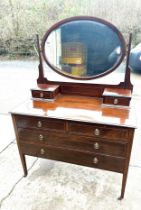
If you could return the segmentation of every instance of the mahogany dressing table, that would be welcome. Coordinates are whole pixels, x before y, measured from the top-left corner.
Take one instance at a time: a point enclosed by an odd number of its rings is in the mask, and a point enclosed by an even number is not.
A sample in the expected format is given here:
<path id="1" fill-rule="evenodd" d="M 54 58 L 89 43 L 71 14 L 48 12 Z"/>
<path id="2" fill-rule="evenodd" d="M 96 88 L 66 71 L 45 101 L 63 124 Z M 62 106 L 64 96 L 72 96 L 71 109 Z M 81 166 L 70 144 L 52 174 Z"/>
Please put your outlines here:
<path id="1" fill-rule="evenodd" d="M 122 34 L 114 25 L 104 20 L 93 17 L 85 16 L 79 16 L 63 20 L 57 23 L 46 32 L 40 44 L 38 35 L 37 41 L 39 56 L 39 76 L 37 80 L 37 88 L 31 89 L 32 98 L 14 109 L 11 113 L 15 130 L 17 143 L 25 177 L 27 174 L 27 170 L 25 157 L 26 155 L 57 160 L 80 165 L 117 172 L 123 174 L 120 200 L 124 197 L 125 188 L 126 184 L 134 132 L 136 126 L 135 119 L 134 108 L 131 104 L 133 86 L 130 81 L 130 69 L 128 65 L 131 41 L 131 35 L 129 39 L 127 54 L 126 51 L 126 45 Z M 119 82 L 116 72 L 118 67 L 124 59 L 126 53 L 125 73 L 122 73 L 124 79 Z M 115 78 L 110 80 L 107 84 L 106 81 L 107 76 L 112 74 Z M 98 83 L 99 79 L 101 79 L 105 82 Z M 52 75 L 52 79 L 47 78 Z M 44 69 L 46 65 L 48 70 Z"/>

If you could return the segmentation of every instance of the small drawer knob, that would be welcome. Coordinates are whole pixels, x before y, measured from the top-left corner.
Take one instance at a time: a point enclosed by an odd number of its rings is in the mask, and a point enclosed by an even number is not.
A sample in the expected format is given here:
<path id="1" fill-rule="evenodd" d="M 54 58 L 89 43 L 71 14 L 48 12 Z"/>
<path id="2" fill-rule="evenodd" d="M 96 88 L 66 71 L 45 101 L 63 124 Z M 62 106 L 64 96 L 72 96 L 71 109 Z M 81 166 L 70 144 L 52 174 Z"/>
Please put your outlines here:
<path id="1" fill-rule="evenodd" d="M 100 130 L 98 129 L 96 129 L 95 128 L 94 133 L 96 136 L 100 135 Z"/>
<path id="2" fill-rule="evenodd" d="M 44 97 L 44 93 L 42 92 L 40 92 L 40 98 L 43 98 Z"/>
<path id="3" fill-rule="evenodd" d="M 94 149 L 98 150 L 100 147 L 99 143 L 97 142 L 95 142 L 94 145 Z"/>
<path id="4" fill-rule="evenodd" d="M 118 104 L 118 99 L 116 98 L 115 97 L 114 102 L 115 105 Z"/>
<path id="5" fill-rule="evenodd" d="M 45 154 L 45 150 L 43 148 L 40 150 L 40 154 L 43 155 Z"/>
<path id="6" fill-rule="evenodd" d="M 97 157 L 95 157 L 94 156 L 93 161 L 94 164 L 98 164 L 98 162 L 99 162 Z"/>
<path id="7" fill-rule="evenodd" d="M 45 138 L 44 137 L 41 133 L 39 136 L 39 140 L 41 141 Z"/>
<path id="8" fill-rule="evenodd" d="M 40 121 L 37 122 L 37 127 L 41 128 L 42 126 L 42 122 Z"/>

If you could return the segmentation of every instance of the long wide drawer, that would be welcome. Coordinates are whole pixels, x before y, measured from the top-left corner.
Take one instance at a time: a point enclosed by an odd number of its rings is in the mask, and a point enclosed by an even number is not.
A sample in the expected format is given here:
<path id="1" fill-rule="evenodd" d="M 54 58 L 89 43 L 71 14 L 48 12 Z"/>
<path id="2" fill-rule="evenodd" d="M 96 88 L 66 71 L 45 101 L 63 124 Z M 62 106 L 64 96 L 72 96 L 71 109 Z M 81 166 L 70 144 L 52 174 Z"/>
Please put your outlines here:
<path id="1" fill-rule="evenodd" d="M 47 131 L 31 129 L 20 129 L 22 128 L 18 129 L 19 140 L 28 143 L 32 142 L 31 143 L 51 145 L 59 147 L 69 148 L 75 150 L 80 150 L 85 152 L 86 151 L 99 153 L 116 156 L 125 157 L 126 155 L 127 145 L 125 142 L 121 143 L 110 142 L 106 141 L 102 141 L 102 140 L 90 137 L 78 136 L 76 135 L 62 134 L 58 132 L 54 133 Z"/>
<path id="2" fill-rule="evenodd" d="M 123 173 L 125 162 L 125 158 L 120 158 L 109 156 L 96 154 L 72 150 L 54 147 L 47 145 L 49 146 L 44 146 L 44 147 L 31 144 L 25 144 L 21 143 L 20 146 L 22 151 L 25 155 L 29 155 L 38 157 L 45 158 L 62 161 L 65 162 L 72 163 L 76 164 L 90 167 L 103 169 L 117 172 L 122 173 Z"/>

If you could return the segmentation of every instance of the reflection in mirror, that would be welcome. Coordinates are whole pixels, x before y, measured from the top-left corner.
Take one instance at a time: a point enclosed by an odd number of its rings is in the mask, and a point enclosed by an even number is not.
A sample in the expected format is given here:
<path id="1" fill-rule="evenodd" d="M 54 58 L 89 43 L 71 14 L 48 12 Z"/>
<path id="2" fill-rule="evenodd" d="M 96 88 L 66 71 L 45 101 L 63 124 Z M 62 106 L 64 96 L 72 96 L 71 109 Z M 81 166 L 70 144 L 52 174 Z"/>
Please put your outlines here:
<path id="1" fill-rule="evenodd" d="M 45 42 L 44 51 L 45 56 L 46 60 L 51 67 L 56 71 L 64 75 L 72 78 L 81 79 L 87 79 L 102 76 L 113 70 L 120 64 L 123 57 L 124 51 L 124 46 L 123 41 L 116 28 L 102 22 L 87 20 L 72 20 L 74 21 L 67 22 L 59 26 L 53 30 L 49 34 L 46 38 Z"/>
<path id="2" fill-rule="evenodd" d="M 44 63 L 44 70 L 45 76 L 48 80 L 49 81 L 57 82 L 74 83 L 72 84 L 76 83 L 91 84 L 104 84 L 113 85 L 117 85 L 121 82 L 124 82 L 125 76 L 125 63 L 120 64 L 114 71 L 109 74 L 107 74 L 103 77 L 99 77 L 91 79 L 78 79 L 71 77 L 65 76 L 67 75 L 57 74 L 59 73 L 53 70 Z M 83 78 L 82 75 L 81 78 Z"/>

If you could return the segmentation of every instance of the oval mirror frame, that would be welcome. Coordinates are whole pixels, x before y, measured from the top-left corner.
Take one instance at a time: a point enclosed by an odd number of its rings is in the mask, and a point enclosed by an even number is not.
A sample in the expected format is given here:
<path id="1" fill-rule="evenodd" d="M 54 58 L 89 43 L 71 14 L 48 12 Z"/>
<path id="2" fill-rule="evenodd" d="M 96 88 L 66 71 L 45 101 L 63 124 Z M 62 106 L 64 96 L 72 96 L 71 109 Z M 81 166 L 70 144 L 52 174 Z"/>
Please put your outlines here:
<path id="1" fill-rule="evenodd" d="M 112 24 L 102 19 L 90 16 L 77 16 L 69 18 L 60 21 L 52 26 L 45 34 L 42 40 L 41 47 L 42 54 L 45 61 L 50 68 L 59 74 L 64 76 L 70 78 L 78 80 L 86 80 L 95 79 L 106 75 L 114 71 L 121 63 L 122 62 L 125 55 L 126 47 L 124 38 L 120 31 Z M 66 71 L 66 66 L 65 66 L 65 70 L 57 67 L 57 66 L 50 62 L 49 58 L 47 57 L 46 48 L 45 46 L 48 39 L 51 34 L 56 30 L 67 25 L 68 23 L 68 26 L 72 24 L 73 23 L 82 23 L 87 21 L 90 23 L 95 23 L 96 25 L 104 26 L 112 32 L 117 37 L 118 37 L 120 45 L 120 53 L 117 53 L 121 55 L 117 58 L 116 62 L 114 62 L 112 66 L 109 67 L 105 70 L 104 71 L 94 75 L 95 74 L 85 75 L 86 74 L 82 75 L 79 74 L 80 70 L 84 72 L 84 65 L 82 65 L 80 58 L 79 56 L 79 61 L 77 60 L 79 64 L 79 65 L 72 65 L 71 63 L 71 71 L 73 66 L 73 74 L 69 72 L 68 74 L 68 69 L 70 69 L 70 66 Z M 82 44 L 77 42 L 74 42 L 75 46 L 77 45 L 77 46 L 82 49 L 80 51 L 78 48 L 79 52 L 81 51 L 85 52 L 85 50 L 82 50 L 83 48 Z M 73 44 L 71 43 L 73 42 L 68 42 L 69 46 L 73 51 L 74 48 L 72 44 L 70 47 L 70 43 Z M 63 56 L 63 63 L 65 59 L 65 64 L 70 58 L 65 58 Z M 65 48 L 64 52 L 66 53 L 67 48 L 68 49 L 64 43 L 64 45 L 63 47 Z M 115 49 L 116 49 L 116 53 L 118 51 L 117 49 L 118 45 Z M 112 52 L 111 51 L 110 56 L 112 56 Z M 72 60 L 69 60 L 70 63 Z M 67 63 L 67 67 L 68 67 L 68 63 Z M 103 33 L 102 36 L 104 35 Z M 75 49 L 76 51 L 76 46 Z M 80 60 L 80 64 L 79 62 Z M 77 75 L 76 73 L 77 71 Z"/>

